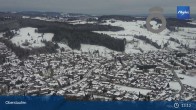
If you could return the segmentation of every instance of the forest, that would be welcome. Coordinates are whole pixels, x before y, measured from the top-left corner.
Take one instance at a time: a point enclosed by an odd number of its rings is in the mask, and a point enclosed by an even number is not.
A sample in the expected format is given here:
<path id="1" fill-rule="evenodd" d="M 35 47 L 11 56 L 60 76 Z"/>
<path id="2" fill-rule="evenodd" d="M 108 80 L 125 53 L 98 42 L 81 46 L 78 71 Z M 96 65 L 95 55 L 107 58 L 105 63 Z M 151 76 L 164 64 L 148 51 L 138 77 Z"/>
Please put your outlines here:
<path id="1" fill-rule="evenodd" d="M 68 43 L 69 46 L 73 49 L 80 49 L 81 43 L 83 44 L 87 44 L 103 46 L 113 50 L 120 51 L 124 51 L 125 49 L 125 41 L 121 39 L 119 39 L 113 38 L 105 34 L 99 34 L 87 31 L 62 31 L 57 33 L 56 33 L 54 37 L 53 36 L 53 41 L 60 42 Z"/>
<path id="2" fill-rule="evenodd" d="M 120 27 L 112 26 L 108 25 L 90 24 L 82 24 L 74 25 L 66 23 L 56 22 L 51 22 L 38 20 L 28 19 L 17 19 L 19 20 L 6 21 L 6 25 L 3 26 L 2 30 L 4 30 L 5 34 L 4 33 L 4 38 L 1 38 L 0 41 L 1 42 L 5 43 L 7 47 L 13 50 L 16 54 L 18 56 L 21 58 L 26 57 L 31 54 L 44 53 L 51 53 L 56 52 L 57 47 L 58 49 L 57 43 L 60 42 L 66 43 L 71 48 L 80 50 L 81 46 L 81 44 L 87 44 L 103 46 L 116 51 L 121 51 L 122 53 L 125 49 L 125 40 L 123 39 L 119 39 L 113 38 L 108 35 L 95 33 L 91 31 L 117 31 L 124 30 L 124 28 Z M 54 33 L 54 36 L 52 40 L 54 42 L 44 42 L 46 46 L 45 47 L 30 49 L 24 49 L 18 46 L 17 46 L 10 41 L 9 41 L 13 36 L 13 32 L 12 34 L 9 28 L 10 27 L 12 27 L 12 24 L 20 24 L 14 27 L 14 29 L 18 30 L 16 29 L 27 27 L 31 27 L 38 28 L 37 32 L 40 33 Z"/>
<path id="3" fill-rule="evenodd" d="M 99 22 L 103 22 L 105 20 L 115 19 L 116 20 L 127 21 L 127 22 L 131 21 L 136 20 L 136 18 L 131 16 L 115 15 L 103 15 L 105 16 L 100 16 L 98 20 Z"/>

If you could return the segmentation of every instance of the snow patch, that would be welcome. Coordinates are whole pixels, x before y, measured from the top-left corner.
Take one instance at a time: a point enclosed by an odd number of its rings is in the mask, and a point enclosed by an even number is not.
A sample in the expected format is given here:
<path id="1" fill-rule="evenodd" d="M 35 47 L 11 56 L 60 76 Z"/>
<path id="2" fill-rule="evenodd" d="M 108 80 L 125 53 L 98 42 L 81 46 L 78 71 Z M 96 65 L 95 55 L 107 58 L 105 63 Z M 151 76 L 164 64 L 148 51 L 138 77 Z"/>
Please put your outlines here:
<path id="1" fill-rule="evenodd" d="M 196 76 L 188 76 L 183 74 L 177 73 L 178 77 L 185 78 L 181 80 L 183 84 L 185 84 L 193 87 L 196 88 Z"/>
<path id="2" fill-rule="evenodd" d="M 115 54 L 120 52 L 114 51 L 103 46 L 93 45 L 85 44 L 81 44 L 81 51 L 84 52 L 88 52 L 92 53 L 96 51 L 97 49 L 99 52 L 99 54 L 100 56 L 111 57 L 112 54 Z"/>
<path id="3" fill-rule="evenodd" d="M 181 90 L 181 86 L 180 86 L 179 82 L 170 82 L 169 84 L 171 89 L 178 90 L 180 91 Z"/>
<path id="4" fill-rule="evenodd" d="M 18 46 L 22 47 L 23 48 L 29 48 L 27 49 L 33 48 L 42 47 L 46 45 L 41 41 L 52 41 L 52 39 L 54 35 L 53 33 L 38 33 L 36 32 L 37 28 L 27 27 L 26 28 L 22 28 L 15 32 L 18 34 L 12 38 L 11 41 Z M 26 45 L 23 44 L 27 43 L 26 44 Z"/>
<path id="5" fill-rule="evenodd" d="M 152 91 L 151 90 L 145 89 L 136 88 L 130 87 L 119 85 L 115 85 L 115 89 L 116 87 L 119 91 L 120 90 L 131 92 L 134 92 L 139 94 L 139 92 L 144 95 L 148 95 L 146 94 Z"/>

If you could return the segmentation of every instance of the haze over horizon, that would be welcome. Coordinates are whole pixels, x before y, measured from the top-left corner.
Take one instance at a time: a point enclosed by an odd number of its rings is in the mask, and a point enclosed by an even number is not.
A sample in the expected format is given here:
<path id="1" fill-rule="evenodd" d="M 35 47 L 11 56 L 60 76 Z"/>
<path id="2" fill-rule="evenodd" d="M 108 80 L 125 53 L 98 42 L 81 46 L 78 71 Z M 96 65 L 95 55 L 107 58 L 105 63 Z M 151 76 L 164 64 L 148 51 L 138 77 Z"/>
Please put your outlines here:
<path id="1" fill-rule="evenodd" d="M 149 12 L 148 10 L 153 7 L 158 6 L 163 8 L 165 14 L 175 14 L 176 12 L 176 6 L 183 5 L 187 5 L 191 7 L 191 14 L 196 14 L 196 0 L 182 1 L 184 0 L 172 0 L 174 1 L 168 0 L 147 0 L 149 1 L 143 0 L 93 0 L 44 0 L 17 0 L 0 0 L 1 2 L 0 7 L 0 11 L 44 11 L 57 12 L 74 13 L 78 13 L 93 14 L 97 15 L 110 14 L 116 14 L 120 15 L 124 14 L 129 15 L 129 14 L 133 15 L 137 15 L 148 14 Z"/>

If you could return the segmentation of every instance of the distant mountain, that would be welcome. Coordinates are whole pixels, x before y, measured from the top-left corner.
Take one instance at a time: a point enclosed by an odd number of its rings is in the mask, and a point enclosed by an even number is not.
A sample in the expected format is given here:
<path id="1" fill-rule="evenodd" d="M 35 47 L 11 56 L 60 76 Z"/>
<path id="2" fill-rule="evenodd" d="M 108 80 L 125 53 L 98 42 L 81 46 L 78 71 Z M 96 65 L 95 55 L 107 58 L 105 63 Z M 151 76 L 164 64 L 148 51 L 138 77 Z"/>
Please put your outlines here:
<path id="1" fill-rule="evenodd" d="M 61 13 L 57 12 L 46 12 L 32 11 L 21 11 L 23 12 L 18 12 L 16 13 L 21 15 L 28 16 L 51 16 L 52 17 L 61 16 Z"/>
<path id="2" fill-rule="evenodd" d="M 50 17 L 70 17 L 75 18 L 88 17 L 92 17 L 92 15 L 79 13 L 68 13 L 54 12 L 46 12 L 32 11 L 24 11 L 20 12 L 17 12 L 16 14 L 24 16 L 39 17 L 47 17 L 45 16 Z"/>

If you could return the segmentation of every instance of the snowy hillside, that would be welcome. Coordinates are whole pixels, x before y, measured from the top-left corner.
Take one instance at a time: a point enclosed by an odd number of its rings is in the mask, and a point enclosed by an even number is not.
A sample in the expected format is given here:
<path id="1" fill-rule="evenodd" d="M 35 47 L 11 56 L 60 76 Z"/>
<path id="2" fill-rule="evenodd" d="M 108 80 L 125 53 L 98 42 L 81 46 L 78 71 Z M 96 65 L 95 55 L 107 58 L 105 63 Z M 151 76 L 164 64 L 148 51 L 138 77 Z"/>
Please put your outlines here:
<path id="1" fill-rule="evenodd" d="M 123 39 L 124 37 L 127 41 L 127 43 L 125 47 L 125 53 L 139 53 L 158 50 L 157 48 L 152 45 L 145 42 L 139 39 L 134 38 L 134 34 L 135 35 L 141 36 L 139 35 L 145 36 L 149 39 L 161 46 L 162 49 L 167 42 L 168 44 L 167 48 L 172 49 L 178 50 L 180 46 L 180 42 L 181 43 L 185 45 L 189 45 L 190 48 L 195 48 L 196 46 L 196 40 L 195 42 L 196 36 L 195 37 L 196 32 L 196 28 L 181 28 L 183 27 L 175 28 L 179 31 L 177 32 L 172 32 L 167 29 L 162 32 L 158 34 L 153 33 L 148 31 L 144 26 L 146 22 L 144 21 L 139 20 L 131 22 L 127 22 L 111 19 L 113 20 L 107 20 L 106 23 L 102 23 L 102 25 L 106 25 L 119 26 L 124 28 L 126 30 L 114 32 L 106 31 L 94 31 L 97 33 L 102 33 L 107 34 L 113 37 Z M 11 39 L 12 42 L 24 48 L 31 48 L 40 47 L 44 46 L 43 40 L 50 41 L 51 41 L 54 35 L 54 34 L 50 33 L 46 33 L 44 34 L 35 32 L 36 28 L 26 27 L 28 28 L 21 28 L 18 32 L 17 30 L 18 35 L 17 35 Z M 119 53 L 101 46 L 93 45 L 82 44 L 81 47 L 81 51 L 86 52 L 92 52 L 98 50 L 99 50 L 101 56 L 110 56 L 111 53 Z M 151 21 L 153 28 L 157 28 L 161 25 L 155 21 Z M 85 24 L 88 22 L 84 21 L 76 21 L 73 23 L 69 23 L 72 24 Z M 65 47 L 63 48 L 71 50 L 70 49 L 66 44 L 60 44 L 60 47 Z M 169 40 L 171 38 L 175 39 L 179 41 L 179 43 Z M 115 22 L 110 22 L 113 21 Z M 92 23 L 94 22 L 89 22 Z"/>
<path id="2" fill-rule="evenodd" d="M 141 48 L 144 51 L 154 50 L 158 50 L 156 48 L 148 44 L 146 44 L 142 41 L 134 38 L 134 35 L 139 35 L 148 36 L 146 37 L 152 40 L 152 41 L 157 43 L 163 47 L 164 44 L 168 42 L 169 42 L 168 48 L 175 49 L 179 49 L 176 47 L 179 47 L 181 45 L 177 43 L 169 40 L 171 37 L 175 39 L 177 39 L 184 44 L 189 44 L 190 48 L 195 48 L 196 46 L 195 40 L 194 39 L 196 38 L 194 34 L 196 33 L 196 28 L 178 28 L 178 32 L 171 32 L 167 29 L 162 32 L 158 34 L 153 33 L 148 31 L 144 26 L 146 22 L 145 21 L 141 21 L 127 22 L 117 20 L 116 19 L 114 23 L 110 22 L 112 20 L 107 20 L 105 24 L 104 22 L 103 25 L 107 25 L 118 26 L 123 27 L 125 30 L 117 32 L 111 32 L 95 31 L 98 33 L 102 33 L 107 34 L 113 37 L 118 38 L 126 38 L 127 42 L 125 53 L 129 53 L 137 51 L 137 48 Z M 161 24 L 157 24 L 157 22 L 155 21 L 151 21 L 152 26 L 156 29 Z M 133 39 L 137 40 L 137 42 L 135 43 L 133 43 Z"/>
<path id="3" fill-rule="evenodd" d="M 36 32 L 36 28 L 26 27 L 27 28 L 22 28 L 15 32 L 17 33 L 16 36 L 15 36 L 10 40 L 17 45 L 22 47 L 25 48 L 29 48 L 29 49 L 31 48 L 42 47 L 46 45 L 42 42 L 45 40 L 46 41 L 52 41 L 52 39 L 54 35 L 55 34 L 49 33 L 38 33 Z"/>

